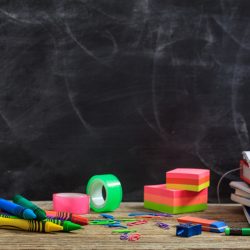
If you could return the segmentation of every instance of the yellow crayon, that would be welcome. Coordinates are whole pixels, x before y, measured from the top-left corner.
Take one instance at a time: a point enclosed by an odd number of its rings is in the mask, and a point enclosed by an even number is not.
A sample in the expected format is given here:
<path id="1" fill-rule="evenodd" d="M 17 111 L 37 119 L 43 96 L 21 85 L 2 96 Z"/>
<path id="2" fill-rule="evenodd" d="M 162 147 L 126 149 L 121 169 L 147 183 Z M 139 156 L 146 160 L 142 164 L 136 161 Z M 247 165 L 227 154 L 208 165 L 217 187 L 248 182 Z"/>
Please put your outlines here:
<path id="1" fill-rule="evenodd" d="M 51 222 L 44 221 L 30 220 L 19 219 L 7 218 L 0 218 L 0 229 L 4 229 L 23 230 L 33 232 L 49 232 L 62 231 L 63 229 L 63 227 L 59 225 L 55 224 Z"/>

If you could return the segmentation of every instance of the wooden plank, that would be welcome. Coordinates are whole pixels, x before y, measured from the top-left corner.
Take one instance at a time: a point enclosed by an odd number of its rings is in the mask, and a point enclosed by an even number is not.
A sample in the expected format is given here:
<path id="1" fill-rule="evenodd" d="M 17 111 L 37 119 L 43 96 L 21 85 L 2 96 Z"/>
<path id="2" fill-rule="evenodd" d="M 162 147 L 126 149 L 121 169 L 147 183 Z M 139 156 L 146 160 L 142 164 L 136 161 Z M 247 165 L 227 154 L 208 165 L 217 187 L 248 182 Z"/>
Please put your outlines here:
<path id="1" fill-rule="evenodd" d="M 49 234 L 31 233 L 22 231 L 6 230 L 1 230 L 0 245 L 2 249 L 91 249 L 101 249 L 105 250 L 122 249 L 128 250 L 131 249 L 151 250 L 156 249 L 250 249 L 250 237 L 232 236 L 225 236 L 222 234 L 203 232 L 202 235 L 189 238 L 181 238 L 175 236 L 175 231 L 176 219 L 181 215 L 176 215 L 171 218 L 165 218 L 160 221 L 170 224 L 170 230 L 164 230 L 155 225 L 156 220 L 151 220 L 146 224 L 133 227 L 142 235 L 140 240 L 135 242 L 123 241 L 119 240 L 119 235 L 111 235 L 112 229 L 101 226 L 96 226 L 88 225 L 83 230 L 79 230 L 71 233 L 59 233 Z M 211 219 L 226 221 L 231 227 L 246 227 L 248 226 L 241 207 L 236 204 L 222 205 L 210 204 L 207 210 L 203 212 L 194 213 L 189 215 Z M 140 211 L 148 211 L 143 208 L 143 203 L 123 203 L 119 209 L 112 213 L 116 218 L 125 218 L 129 212 Z M 45 209 L 51 209 L 51 202 L 35 202 L 41 207 Z M 86 216 L 90 219 L 100 218 L 98 214 L 93 213 Z"/>

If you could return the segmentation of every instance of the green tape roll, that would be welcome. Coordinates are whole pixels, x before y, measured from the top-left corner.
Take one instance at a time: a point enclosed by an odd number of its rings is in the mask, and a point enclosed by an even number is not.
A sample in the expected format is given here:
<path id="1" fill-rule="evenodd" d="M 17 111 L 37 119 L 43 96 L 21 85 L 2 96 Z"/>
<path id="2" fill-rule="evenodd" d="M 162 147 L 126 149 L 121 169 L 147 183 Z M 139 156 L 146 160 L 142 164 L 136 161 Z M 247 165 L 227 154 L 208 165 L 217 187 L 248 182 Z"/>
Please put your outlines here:
<path id="1" fill-rule="evenodd" d="M 96 212 L 108 212 L 113 211 L 119 207 L 122 200 L 122 189 L 121 184 L 117 177 L 111 174 L 106 174 L 104 175 L 96 175 L 90 178 L 90 180 L 88 181 L 86 193 L 90 196 L 90 208 Z M 102 193 L 103 188 L 104 188 L 106 192 L 106 196 L 104 199 L 103 195 L 103 191 Z"/>

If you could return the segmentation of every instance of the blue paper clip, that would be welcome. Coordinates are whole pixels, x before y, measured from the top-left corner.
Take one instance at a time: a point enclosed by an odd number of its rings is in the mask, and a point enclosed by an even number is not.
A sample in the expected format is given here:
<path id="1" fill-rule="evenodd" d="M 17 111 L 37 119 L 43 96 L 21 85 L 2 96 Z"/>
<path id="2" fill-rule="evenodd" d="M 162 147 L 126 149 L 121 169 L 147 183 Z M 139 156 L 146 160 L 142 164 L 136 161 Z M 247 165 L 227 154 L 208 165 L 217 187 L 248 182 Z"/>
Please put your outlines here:
<path id="1" fill-rule="evenodd" d="M 116 224 L 110 224 L 104 225 L 111 228 L 112 227 L 126 228 L 128 227 L 126 226 L 124 226 L 119 223 L 114 223 Z"/>
<path id="2" fill-rule="evenodd" d="M 104 218 L 114 220 L 114 216 L 107 214 L 100 214 L 100 216 L 102 216 Z"/>

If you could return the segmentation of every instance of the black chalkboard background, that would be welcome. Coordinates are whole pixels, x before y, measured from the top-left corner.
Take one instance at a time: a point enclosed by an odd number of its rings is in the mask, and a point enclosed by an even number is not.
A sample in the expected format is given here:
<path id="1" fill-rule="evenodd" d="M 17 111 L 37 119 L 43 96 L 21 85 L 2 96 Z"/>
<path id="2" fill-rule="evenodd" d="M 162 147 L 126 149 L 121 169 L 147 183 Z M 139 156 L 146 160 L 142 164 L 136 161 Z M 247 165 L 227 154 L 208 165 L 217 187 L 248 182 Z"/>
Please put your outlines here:
<path id="1" fill-rule="evenodd" d="M 51 199 L 53 192 L 84 192 L 88 180 L 93 174 L 112 173 L 118 176 L 122 183 L 125 201 L 143 201 L 143 185 L 164 183 L 166 171 L 178 167 L 210 168 L 211 172 L 210 202 L 216 202 L 216 185 L 221 175 L 227 171 L 237 167 L 242 151 L 249 149 L 250 103 L 250 0 L 243 1 L 147 0 L 128 1 L 124 0 L 40 1 L 9 1 L 0 1 L 0 178 L 1 196 L 9 199 L 16 193 L 21 193 L 31 199 L 38 200 Z M 238 179 L 238 173 L 233 173 L 224 180 L 221 191 L 222 201 L 229 201 L 228 181 Z"/>

